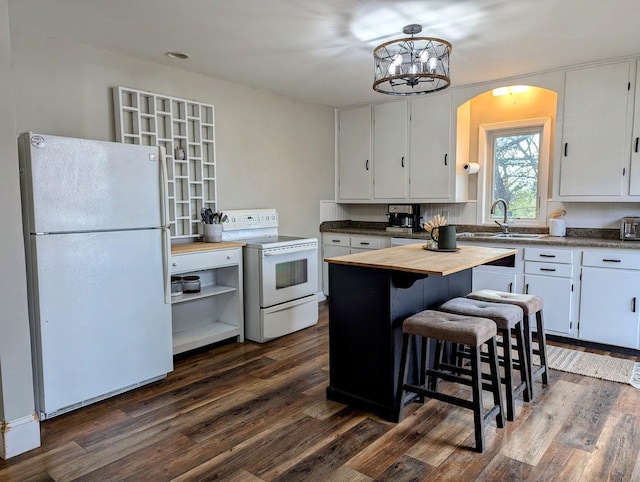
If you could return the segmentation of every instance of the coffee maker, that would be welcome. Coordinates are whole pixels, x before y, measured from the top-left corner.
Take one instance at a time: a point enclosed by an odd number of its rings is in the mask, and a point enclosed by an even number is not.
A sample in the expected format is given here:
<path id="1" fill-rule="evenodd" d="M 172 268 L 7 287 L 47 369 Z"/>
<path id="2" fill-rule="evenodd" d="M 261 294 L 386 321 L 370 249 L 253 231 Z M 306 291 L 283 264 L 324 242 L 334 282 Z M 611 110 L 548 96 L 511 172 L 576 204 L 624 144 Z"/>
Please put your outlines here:
<path id="1" fill-rule="evenodd" d="M 420 229 L 420 209 L 419 204 L 390 204 L 388 207 L 388 211 L 387 215 L 388 219 L 388 225 L 385 231 L 398 233 L 409 234 Z"/>

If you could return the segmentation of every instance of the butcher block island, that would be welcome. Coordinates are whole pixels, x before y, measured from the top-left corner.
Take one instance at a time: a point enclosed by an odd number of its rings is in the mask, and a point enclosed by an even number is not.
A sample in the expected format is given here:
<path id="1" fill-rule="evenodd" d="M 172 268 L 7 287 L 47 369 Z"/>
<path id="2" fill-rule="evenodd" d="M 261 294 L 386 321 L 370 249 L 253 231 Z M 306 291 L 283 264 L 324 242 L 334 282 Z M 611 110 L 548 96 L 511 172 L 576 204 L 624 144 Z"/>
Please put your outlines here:
<path id="1" fill-rule="evenodd" d="M 398 383 L 402 335 L 402 323 L 407 317 L 426 309 L 436 309 L 443 303 L 454 297 L 465 296 L 471 291 L 471 268 L 515 257 L 518 250 L 472 246 L 464 246 L 453 252 L 439 252 L 426 250 L 419 243 L 324 259 L 329 263 L 329 302 L 330 378 L 327 394 L 328 399 L 356 406 L 374 412 L 388 420 L 395 421 L 395 395 Z"/>

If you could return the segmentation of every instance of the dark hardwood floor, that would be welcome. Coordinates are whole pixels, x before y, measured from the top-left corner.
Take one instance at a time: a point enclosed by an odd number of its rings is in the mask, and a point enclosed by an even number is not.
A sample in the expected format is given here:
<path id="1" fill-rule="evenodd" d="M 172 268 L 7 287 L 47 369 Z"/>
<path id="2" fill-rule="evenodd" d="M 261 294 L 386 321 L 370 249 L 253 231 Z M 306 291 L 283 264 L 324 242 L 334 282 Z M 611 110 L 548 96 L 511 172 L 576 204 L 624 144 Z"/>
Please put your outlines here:
<path id="1" fill-rule="evenodd" d="M 577 481 L 640 480 L 640 392 L 631 386 L 554 371 L 550 372 L 550 385 L 544 389 L 537 379 L 535 401 L 525 404 L 518 399 L 517 418 L 503 429 L 488 428 L 486 453 L 474 453 L 472 412 L 432 400 L 423 405 L 413 404 L 405 408 L 405 419 L 399 424 L 388 423 L 369 413 L 326 400 L 325 391 L 328 381 L 328 328 L 326 303 L 321 303 L 319 325 L 266 344 L 227 344 L 176 358 L 174 371 L 162 381 L 41 423 L 42 447 L 0 463 L 0 481 L 131 480 L 135 481 L 200 480 L 270 481 L 274 480 L 345 481 L 389 480 Z M 462 389 L 448 386 L 452 392 Z"/>

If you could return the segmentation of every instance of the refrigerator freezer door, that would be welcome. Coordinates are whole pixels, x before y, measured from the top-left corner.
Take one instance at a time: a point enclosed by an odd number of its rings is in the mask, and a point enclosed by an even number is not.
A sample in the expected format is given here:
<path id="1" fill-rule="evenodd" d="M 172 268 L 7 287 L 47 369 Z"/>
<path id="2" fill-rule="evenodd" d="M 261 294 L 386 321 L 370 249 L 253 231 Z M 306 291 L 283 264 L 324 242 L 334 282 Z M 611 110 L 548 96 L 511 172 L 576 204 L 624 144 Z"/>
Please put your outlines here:
<path id="1" fill-rule="evenodd" d="M 25 174 L 23 186 L 27 191 L 29 233 L 41 233 L 79 232 L 157 227 L 161 226 L 161 198 L 159 148 L 153 147 L 25 133 L 20 136 L 20 162 Z"/>
<path id="2" fill-rule="evenodd" d="M 38 286 L 34 301 L 33 330 L 37 356 L 36 365 L 39 381 L 39 410 L 47 414 L 165 374 L 172 370 L 172 338 L 170 305 L 164 302 L 162 251 L 162 231 L 158 229 L 145 230 L 32 236 L 30 244 L 36 261 L 32 269 Z"/>

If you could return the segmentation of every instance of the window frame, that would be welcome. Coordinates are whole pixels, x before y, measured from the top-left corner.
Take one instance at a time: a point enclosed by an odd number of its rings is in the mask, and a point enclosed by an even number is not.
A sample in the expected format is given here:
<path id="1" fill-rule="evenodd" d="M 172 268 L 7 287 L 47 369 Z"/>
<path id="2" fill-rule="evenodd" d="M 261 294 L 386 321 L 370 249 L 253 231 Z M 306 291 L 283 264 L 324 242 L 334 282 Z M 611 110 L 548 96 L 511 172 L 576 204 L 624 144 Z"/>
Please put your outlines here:
<path id="1" fill-rule="evenodd" d="M 529 219 L 518 218 L 510 221 L 511 226 L 541 227 L 547 225 L 547 208 L 549 169 L 550 163 L 551 125 L 551 117 L 542 117 L 506 122 L 479 125 L 478 148 L 478 160 L 482 167 L 478 176 L 478 188 L 477 217 L 478 223 L 484 225 L 494 225 L 494 220 L 490 214 L 490 209 L 494 200 L 492 196 L 493 190 L 493 155 L 493 140 L 496 136 L 517 134 L 518 131 L 533 130 L 540 130 L 540 142 L 538 156 L 538 187 L 537 214 L 535 218 Z"/>

